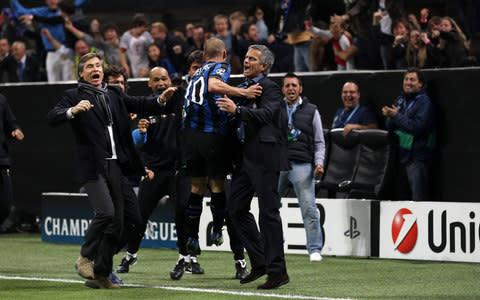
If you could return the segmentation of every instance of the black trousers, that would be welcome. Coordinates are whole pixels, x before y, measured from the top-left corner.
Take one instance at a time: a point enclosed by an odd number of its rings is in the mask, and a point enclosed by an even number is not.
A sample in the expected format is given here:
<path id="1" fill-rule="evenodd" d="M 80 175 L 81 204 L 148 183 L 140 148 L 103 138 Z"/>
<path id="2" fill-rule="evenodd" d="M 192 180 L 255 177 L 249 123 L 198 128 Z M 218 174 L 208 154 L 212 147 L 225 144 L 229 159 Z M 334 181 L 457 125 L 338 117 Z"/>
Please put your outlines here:
<path id="1" fill-rule="evenodd" d="M 106 160 L 106 175 L 100 174 L 96 180 L 88 181 L 84 186 L 88 194 L 89 201 L 95 212 L 94 216 L 85 237 L 84 243 L 81 249 L 81 255 L 95 261 L 94 269 L 95 275 L 108 276 L 112 270 L 114 254 L 118 251 L 121 244 L 121 238 L 124 232 L 124 227 L 136 227 L 140 222 L 140 214 L 136 203 L 136 199 L 128 180 L 123 174 L 116 160 Z"/>
<path id="2" fill-rule="evenodd" d="M 153 170 L 155 174 L 154 178 L 151 180 L 145 180 L 140 183 L 138 200 L 139 198 L 139 203 L 141 218 L 141 222 L 137 229 L 137 234 L 131 236 L 128 240 L 128 244 L 127 251 L 131 253 L 136 253 L 138 250 L 150 216 L 157 205 L 158 201 L 164 196 L 167 195 L 176 200 L 176 195 L 175 190 L 176 184 L 175 179 L 174 170 Z M 184 238 L 183 237 L 183 232 L 179 229 L 177 224 L 177 236 Z"/>
<path id="3" fill-rule="evenodd" d="M 1 167 L 0 170 L 0 226 L 5 220 L 9 215 L 13 202 L 13 192 L 9 169 L 6 167 Z"/>
<path id="4" fill-rule="evenodd" d="M 280 199 L 277 190 L 279 175 L 279 171 L 260 170 L 246 170 L 242 167 L 234 172 L 232 178 L 231 197 L 228 203 L 228 211 L 235 230 L 240 236 L 241 240 L 247 251 L 253 269 L 265 267 L 268 274 L 282 273 L 286 273 L 286 267 L 284 255 L 282 222 L 280 216 L 279 210 L 280 206 Z M 255 192 L 257 193 L 259 208 L 259 231 L 254 218 L 250 211 L 251 201 Z"/>

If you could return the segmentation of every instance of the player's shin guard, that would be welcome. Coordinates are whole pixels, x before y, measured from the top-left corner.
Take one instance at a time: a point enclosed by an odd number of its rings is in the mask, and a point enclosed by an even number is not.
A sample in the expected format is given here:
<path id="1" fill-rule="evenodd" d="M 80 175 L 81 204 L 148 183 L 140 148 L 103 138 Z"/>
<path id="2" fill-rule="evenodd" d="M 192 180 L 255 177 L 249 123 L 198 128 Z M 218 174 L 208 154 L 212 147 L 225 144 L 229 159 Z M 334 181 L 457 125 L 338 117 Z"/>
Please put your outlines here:
<path id="1" fill-rule="evenodd" d="M 199 195 L 197 194 L 191 193 L 188 202 L 186 212 L 187 235 L 198 240 L 198 234 L 199 228 L 200 218 L 202 211 L 202 207 L 203 195 Z"/>

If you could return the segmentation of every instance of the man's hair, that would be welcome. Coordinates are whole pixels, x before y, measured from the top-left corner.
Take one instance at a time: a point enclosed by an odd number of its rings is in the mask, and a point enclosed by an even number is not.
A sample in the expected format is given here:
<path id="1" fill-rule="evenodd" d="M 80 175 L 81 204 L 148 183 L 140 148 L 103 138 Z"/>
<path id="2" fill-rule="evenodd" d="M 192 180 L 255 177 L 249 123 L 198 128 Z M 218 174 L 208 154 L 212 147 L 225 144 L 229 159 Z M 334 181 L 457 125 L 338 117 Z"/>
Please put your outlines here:
<path id="1" fill-rule="evenodd" d="M 420 69 L 415 67 L 410 67 L 412 68 L 408 68 L 406 72 L 405 72 L 403 77 L 404 79 L 406 75 L 410 73 L 416 73 L 419 81 L 420 83 L 421 81 L 424 86 L 425 82 L 425 78 L 424 74 Z"/>
<path id="2" fill-rule="evenodd" d="M 137 27 L 143 26 L 147 26 L 149 25 L 149 21 L 148 20 L 143 13 L 138 13 L 133 16 L 132 25 L 134 28 Z"/>
<path id="3" fill-rule="evenodd" d="M 225 45 L 222 40 L 221 40 L 217 38 L 210 38 L 205 42 L 204 46 L 204 50 L 205 56 L 207 60 L 210 59 L 220 56 L 225 49 Z"/>
<path id="4" fill-rule="evenodd" d="M 203 51 L 199 50 L 193 50 L 189 55 L 187 59 L 187 65 L 189 69 L 193 62 L 195 62 L 203 64 L 205 60 L 203 55 Z"/>
<path id="5" fill-rule="evenodd" d="M 229 19 L 231 23 L 232 20 L 239 20 L 237 19 L 241 20 L 246 21 L 247 19 L 244 13 L 240 11 L 235 11 L 229 15 Z"/>
<path id="6" fill-rule="evenodd" d="M 250 46 L 249 46 L 248 50 L 252 49 L 257 50 L 261 52 L 260 59 L 260 63 L 263 64 L 267 64 L 268 66 L 266 70 L 262 73 L 266 76 L 269 73 L 271 68 L 273 65 L 275 58 L 274 59 L 274 54 L 269 50 L 267 46 L 263 45 L 255 44 Z"/>
<path id="7" fill-rule="evenodd" d="M 166 25 L 162 22 L 155 22 L 151 24 L 152 29 L 153 28 L 156 27 L 161 32 L 168 32 L 168 29 Z"/>
<path id="8" fill-rule="evenodd" d="M 225 19 L 227 22 L 228 24 L 228 18 L 227 16 L 222 14 L 217 14 L 219 15 L 215 15 L 214 18 L 214 23 L 221 19 Z"/>
<path id="9" fill-rule="evenodd" d="M 202 24 L 196 24 L 195 26 L 194 24 L 194 29 L 197 29 L 202 28 L 205 33 L 206 29 L 204 25 Z"/>
<path id="10" fill-rule="evenodd" d="M 303 82 L 302 82 L 301 78 L 294 73 L 288 72 L 290 73 L 288 73 L 283 77 L 282 84 L 283 87 L 284 83 L 284 82 L 286 78 L 295 78 L 297 79 L 300 86 L 303 86 Z"/>
<path id="11" fill-rule="evenodd" d="M 126 81 L 128 78 L 127 72 L 126 72 L 125 68 L 122 67 L 118 65 L 113 65 L 106 67 L 104 70 L 104 78 L 113 77 L 123 76 Z"/>
<path id="12" fill-rule="evenodd" d="M 251 26 L 256 25 L 256 23 L 252 21 L 251 22 L 247 22 L 241 25 L 239 34 L 243 37 L 243 34 L 247 34 L 248 36 L 249 29 Z"/>
<path id="13" fill-rule="evenodd" d="M 102 29 L 102 35 L 104 35 L 106 31 L 113 30 L 118 34 L 116 35 L 118 35 L 120 31 L 119 30 L 118 26 L 112 23 L 108 23 L 110 24 L 106 24 Z"/>
<path id="14" fill-rule="evenodd" d="M 97 57 L 101 62 L 102 68 L 103 66 L 103 57 L 101 54 L 97 53 L 93 52 L 95 53 L 88 53 L 84 55 L 80 58 L 78 66 L 77 73 L 79 73 L 82 71 L 83 71 L 84 66 L 87 61 L 95 57 Z"/>
<path id="15" fill-rule="evenodd" d="M 59 9 L 66 13 L 67 15 L 71 15 L 75 14 L 76 7 L 74 1 L 72 0 L 61 0 L 63 1 L 59 1 L 58 5 Z"/>
<path id="16" fill-rule="evenodd" d="M 125 87 L 125 91 L 129 88 L 127 80 L 128 80 L 128 75 L 126 71 L 122 66 L 116 65 L 112 65 L 107 67 L 104 70 L 104 80 L 107 81 L 109 77 L 116 77 L 123 76 L 123 77 L 125 81 L 124 85 Z"/>

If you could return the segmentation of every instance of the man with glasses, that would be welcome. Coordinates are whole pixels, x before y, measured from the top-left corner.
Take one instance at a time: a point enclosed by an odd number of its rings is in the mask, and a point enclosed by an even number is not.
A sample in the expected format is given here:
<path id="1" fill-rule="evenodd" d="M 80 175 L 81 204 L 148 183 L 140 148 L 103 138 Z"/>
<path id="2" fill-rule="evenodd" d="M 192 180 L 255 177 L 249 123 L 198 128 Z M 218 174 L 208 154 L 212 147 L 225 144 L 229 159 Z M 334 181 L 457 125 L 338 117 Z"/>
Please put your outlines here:
<path id="1" fill-rule="evenodd" d="M 354 82 L 347 82 L 343 85 L 341 97 L 344 105 L 344 108 L 339 108 L 336 113 L 332 124 L 332 128 L 344 128 L 344 135 L 355 129 L 359 130 L 366 129 L 374 129 L 378 128 L 376 117 L 366 106 L 360 105 L 360 93 L 358 84 Z"/>

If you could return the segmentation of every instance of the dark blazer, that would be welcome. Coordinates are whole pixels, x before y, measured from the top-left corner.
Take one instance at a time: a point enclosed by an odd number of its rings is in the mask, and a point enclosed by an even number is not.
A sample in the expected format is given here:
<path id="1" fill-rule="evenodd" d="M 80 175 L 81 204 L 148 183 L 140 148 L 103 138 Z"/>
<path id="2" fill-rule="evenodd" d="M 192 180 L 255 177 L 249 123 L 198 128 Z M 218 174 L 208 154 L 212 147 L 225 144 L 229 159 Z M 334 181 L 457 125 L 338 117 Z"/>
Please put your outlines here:
<path id="1" fill-rule="evenodd" d="M 259 82 L 263 89 L 261 96 L 253 100 L 241 99 L 238 104 L 241 105 L 240 118 L 245 124 L 245 131 L 246 133 L 241 162 L 247 170 L 268 169 L 272 171 L 278 171 L 287 170 L 290 168 L 288 160 L 287 148 L 288 118 L 282 94 L 278 84 L 267 78 L 263 78 Z"/>
<path id="2" fill-rule="evenodd" d="M 66 114 L 67 110 L 75 105 L 82 100 L 89 100 L 94 106 L 91 110 L 77 114 L 70 121 L 75 136 L 79 166 L 79 177 L 80 183 L 84 183 L 89 180 L 93 180 L 97 179 L 98 175 L 106 173 L 106 159 L 109 155 L 108 147 L 107 122 L 105 115 L 100 105 L 90 95 L 83 92 L 77 88 L 66 90 L 58 104 L 48 113 L 47 118 L 50 125 L 58 125 L 68 120 Z M 156 113 L 159 106 L 155 97 L 135 97 L 126 95 L 117 87 L 108 87 L 106 98 L 109 103 L 112 114 L 117 156 L 120 165 L 124 174 L 133 174 L 144 175 L 144 170 L 142 164 L 135 149 L 129 125 L 128 113 L 132 112 L 141 114 Z"/>
<path id="3" fill-rule="evenodd" d="M 19 78 L 17 74 L 17 62 L 11 54 L 6 58 L 0 62 L 0 70 L 7 74 L 8 80 L 7 82 L 31 82 L 38 81 L 39 77 L 38 78 L 39 70 L 39 65 L 36 59 L 32 56 L 27 55 L 24 69 L 25 79 Z"/>

